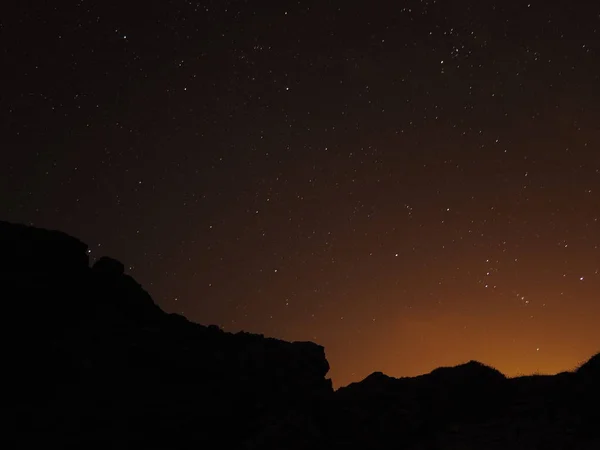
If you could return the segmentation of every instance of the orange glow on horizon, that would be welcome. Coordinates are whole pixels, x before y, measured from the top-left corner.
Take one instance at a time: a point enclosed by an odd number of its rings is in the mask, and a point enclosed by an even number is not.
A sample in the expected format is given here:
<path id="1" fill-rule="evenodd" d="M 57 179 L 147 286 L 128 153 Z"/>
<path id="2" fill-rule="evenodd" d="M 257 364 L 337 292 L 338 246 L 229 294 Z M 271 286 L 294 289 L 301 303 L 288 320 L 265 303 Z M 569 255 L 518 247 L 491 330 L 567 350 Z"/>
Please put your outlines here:
<path id="1" fill-rule="evenodd" d="M 453 303 L 449 302 L 434 313 L 414 308 L 400 307 L 397 311 L 378 316 L 365 327 L 365 315 L 370 306 L 366 304 L 339 320 L 347 332 L 321 322 L 316 336 L 307 336 L 305 323 L 298 323 L 277 337 L 288 340 L 312 340 L 324 346 L 331 368 L 329 374 L 337 388 L 359 381 L 376 370 L 397 378 L 425 374 L 438 367 L 457 365 L 470 360 L 477 360 L 500 371 L 508 377 L 535 374 L 554 374 L 575 369 L 600 350 L 595 315 L 571 310 L 567 301 L 562 306 L 549 306 L 552 302 L 530 314 L 526 310 L 531 304 L 523 304 L 520 309 L 507 301 L 503 306 L 473 305 L 469 312 L 451 311 Z M 253 333 L 262 331 L 245 328 Z M 385 304 L 385 300 L 379 299 L 380 304 Z M 228 331 L 239 331 L 231 327 Z"/>

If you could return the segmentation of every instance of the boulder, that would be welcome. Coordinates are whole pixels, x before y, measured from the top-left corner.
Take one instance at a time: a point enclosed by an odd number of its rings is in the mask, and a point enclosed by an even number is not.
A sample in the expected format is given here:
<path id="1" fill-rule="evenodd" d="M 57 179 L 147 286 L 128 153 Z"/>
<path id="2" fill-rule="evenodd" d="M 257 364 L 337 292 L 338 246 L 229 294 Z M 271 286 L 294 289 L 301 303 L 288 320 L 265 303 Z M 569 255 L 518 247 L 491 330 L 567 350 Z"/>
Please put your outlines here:
<path id="1" fill-rule="evenodd" d="M 120 276 L 124 274 L 125 270 L 123 263 L 111 257 L 103 256 L 95 262 L 92 268 L 96 273 L 100 273 L 108 275 L 116 276 Z"/>

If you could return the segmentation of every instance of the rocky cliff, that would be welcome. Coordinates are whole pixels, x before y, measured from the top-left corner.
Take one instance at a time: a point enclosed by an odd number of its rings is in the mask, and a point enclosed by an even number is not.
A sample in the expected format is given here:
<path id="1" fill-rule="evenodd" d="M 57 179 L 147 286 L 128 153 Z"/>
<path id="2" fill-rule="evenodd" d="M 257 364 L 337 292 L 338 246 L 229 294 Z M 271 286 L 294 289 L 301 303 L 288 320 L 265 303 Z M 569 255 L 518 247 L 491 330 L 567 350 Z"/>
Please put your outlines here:
<path id="1" fill-rule="evenodd" d="M 229 334 L 214 326 L 204 326 L 187 321 L 184 317 L 163 312 L 141 286 L 124 272 L 123 264 L 105 256 L 89 267 L 87 245 L 63 233 L 0 222 L 0 279 L 3 305 L 2 346 L 5 398 L 4 408 L 12 413 L 12 438 L 23 445 L 54 441 L 63 445 L 116 445 L 165 448 L 177 448 L 177 442 L 188 447 L 212 441 L 240 448 L 261 448 L 282 433 L 293 436 L 300 417 L 303 424 L 299 444 L 306 438 L 306 429 L 313 429 L 314 439 L 319 436 L 319 422 L 333 393 L 331 382 L 326 376 L 329 366 L 322 347 L 311 342 L 286 342 L 248 333 Z"/>

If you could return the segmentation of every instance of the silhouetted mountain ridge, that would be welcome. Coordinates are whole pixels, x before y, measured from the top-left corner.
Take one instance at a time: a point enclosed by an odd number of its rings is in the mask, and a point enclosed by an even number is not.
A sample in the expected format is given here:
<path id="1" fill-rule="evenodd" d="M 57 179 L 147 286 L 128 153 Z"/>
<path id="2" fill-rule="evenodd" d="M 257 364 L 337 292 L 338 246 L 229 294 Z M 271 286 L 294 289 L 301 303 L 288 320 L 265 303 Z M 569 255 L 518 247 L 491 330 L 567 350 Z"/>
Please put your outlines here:
<path id="1" fill-rule="evenodd" d="M 600 448 L 596 427 L 600 420 L 600 353 L 573 371 L 551 376 L 508 378 L 493 368 L 476 361 L 438 369 L 413 378 L 393 378 L 376 371 L 361 381 L 335 391 L 326 377 L 329 368 L 323 347 L 311 342 L 287 342 L 250 333 L 227 333 L 215 326 L 198 325 L 177 314 L 167 314 L 158 307 L 147 292 L 126 272 L 122 262 L 103 256 L 90 268 L 87 245 L 64 233 L 0 221 L 0 280 L 2 291 L 3 408 L 6 432 L 2 437 L 10 448 L 31 446 L 138 448 L 188 448 L 202 446 L 243 449 L 383 448 L 422 449 L 585 449 Z"/>

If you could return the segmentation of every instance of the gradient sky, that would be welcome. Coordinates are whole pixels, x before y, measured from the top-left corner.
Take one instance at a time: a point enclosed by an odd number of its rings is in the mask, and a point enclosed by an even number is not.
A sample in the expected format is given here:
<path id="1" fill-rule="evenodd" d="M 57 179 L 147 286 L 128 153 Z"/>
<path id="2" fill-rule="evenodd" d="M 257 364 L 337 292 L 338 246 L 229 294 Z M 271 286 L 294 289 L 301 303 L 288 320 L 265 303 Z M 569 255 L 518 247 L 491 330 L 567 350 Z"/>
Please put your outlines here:
<path id="1" fill-rule="evenodd" d="M 133 7 L 126 2 L 62 0 L 58 2 L 9 2 L 0 6 L 0 62 L 3 84 L 0 100 L 0 218 L 64 231 L 89 243 L 93 257 L 109 255 L 121 260 L 164 310 L 231 331 L 245 330 L 288 340 L 313 340 L 325 346 L 335 386 L 360 380 L 375 370 L 406 377 L 475 358 L 508 374 L 568 371 L 600 349 L 600 194 L 600 5 L 593 2 L 493 1 L 418 1 L 392 2 L 340 1 L 148 1 Z"/>

